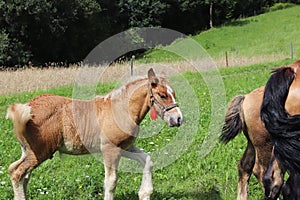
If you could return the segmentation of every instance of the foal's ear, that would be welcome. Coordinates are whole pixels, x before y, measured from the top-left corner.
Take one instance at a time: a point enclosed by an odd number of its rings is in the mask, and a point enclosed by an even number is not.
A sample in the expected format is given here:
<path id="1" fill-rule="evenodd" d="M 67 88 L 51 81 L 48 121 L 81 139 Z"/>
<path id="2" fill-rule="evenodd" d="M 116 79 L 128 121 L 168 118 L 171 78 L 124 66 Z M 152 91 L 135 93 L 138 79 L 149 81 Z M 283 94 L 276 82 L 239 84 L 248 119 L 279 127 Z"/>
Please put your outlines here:
<path id="1" fill-rule="evenodd" d="M 159 81 L 154 72 L 152 68 L 151 69 L 150 68 L 148 72 L 148 76 L 149 82 L 150 82 L 152 87 L 158 86 L 157 85 Z"/>

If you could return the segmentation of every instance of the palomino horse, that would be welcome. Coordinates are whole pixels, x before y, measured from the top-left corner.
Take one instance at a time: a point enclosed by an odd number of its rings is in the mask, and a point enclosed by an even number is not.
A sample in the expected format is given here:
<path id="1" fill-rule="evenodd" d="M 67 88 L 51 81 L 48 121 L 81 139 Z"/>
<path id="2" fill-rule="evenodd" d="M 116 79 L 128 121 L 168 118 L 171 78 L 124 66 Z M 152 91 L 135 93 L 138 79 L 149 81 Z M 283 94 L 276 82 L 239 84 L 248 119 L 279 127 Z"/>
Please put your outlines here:
<path id="1" fill-rule="evenodd" d="M 249 180 L 252 173 L 255 175 L 261 185 L 264 186 L 265 194 L 265 199 L 275 199 L 279 196 L 281 187 L 283 183 L 284 171 L 279 164 L 276 159 L 272 159 L 270 166 L 270 170 L 264 175 L 268 168 L 270 161 L 273 147 L 270 138 L 269 134 L 265 128 L 260 118 L 260 106 L 262 102 L 264 90 L 264 87 L 260 87 L 245 95 L 238 95 L 232 98 L 226 112 L 225 121 L 220 138 L 221 141 L 227 143 L 238 135 L 242 131 L 247 139 L 248 143 L 244 153 L 238 164 L 238 189 L 237 200 L 244 200 L 248 199 L 248 190 Z M 262 183 L 266 182 L 266 184 Z"/>
<path id="2" fill-rule="evenodd" d="M 266 86 L 261 109 L 261 117 L 265 124 L 266 129 L 269 131 L 274 147 L 274 154 L 275 156 L 285 168 L 289 174 L 289 178 L 283 188 L 283 195 L 284 199 L 293 200 L 299 200 L 300 198 L 300 153 L 300 98 L 300 60 L 291 65 L 275 69 L 274 72 L 269 79 Z"/>
<path id="3" fill-rule="evenodd" d="M 140 199 L 144 200 L 148 200 L 153 191 L 152 178 L 151 172 L 153 164 L 149 155 L 134 146 L 134 141 L 138 135 L 139 125 L 151 108 L 151 118 L 155 119 L 159 115 L 170 127 L 175 126 L 180 126 L 183 121 L 183 117 L 178 105 L 175 101 L 175 95 L 174 91 L 168 84 L 165 78 L 157 77 L 151 68 L 148 72 L 148 78 L 140 79 L 129 83 L 118 90 L 111 93 L 104 97 L 97 97 L 90 101 L 76 100 L 54 95 L 42 95 L 35 98 L 25 104 L 15 104 L 9 107 L 6 117 L 13 121 L 15 135 L 21 145 L 22 155 L 20 159 L 10 165 L 9 171 L 14 191 L 14 200 L 26 199 L 26 187 L 28 183 L 30 174 L 34 168 L 35 168 L 47 159 L 51 158 L 55 151 L 63 153 L 77 155 L 98 152 L 102 152 L 105 168 L 105 178 L 104 183 L 105 193 L 104 200 L 112 200 L 117 180 L 117 170 L 120 158 L 122 156 L 139 161 L 143 168 L 143 174 L 141 186 L 138 194 Z"/>

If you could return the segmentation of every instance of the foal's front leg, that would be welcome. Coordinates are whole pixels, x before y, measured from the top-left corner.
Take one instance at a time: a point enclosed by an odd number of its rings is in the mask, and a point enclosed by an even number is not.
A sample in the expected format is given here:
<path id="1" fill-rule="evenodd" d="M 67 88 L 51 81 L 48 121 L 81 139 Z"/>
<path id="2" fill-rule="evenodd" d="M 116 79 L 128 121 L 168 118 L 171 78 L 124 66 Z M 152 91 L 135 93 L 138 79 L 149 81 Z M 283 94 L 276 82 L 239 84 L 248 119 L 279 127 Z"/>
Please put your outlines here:
<path id="1" fill-rule="evenodd" d="M 114 194 L 113 194 L 115 190 L 117 182 L 117 171 L 121 154 L 121 149 L 117 147 L 116 147 L 109 144 L 101 146 L 101 150 L 103 155 L 105 168 L 105 174 L 104 187 L 105 191 L 104 200 L 113 200 L 114 196 Z"/>
<path id="2" fill-rule="evenodd" d="M 139 193 L 139 199 L 142 200 L 150 200 L 150 197 L 153 192 L 152 173 L 153 163 L 150 156 L 147 154 L 141 151 L 141 150 L 134 146 L 133 146 L 127 151 L 123 151 L 121 155 L 130 159 L 136 160 L 136 161 L 140 162 L 143 168 L 143 174 L 141 186 L 138 195 Z"/>

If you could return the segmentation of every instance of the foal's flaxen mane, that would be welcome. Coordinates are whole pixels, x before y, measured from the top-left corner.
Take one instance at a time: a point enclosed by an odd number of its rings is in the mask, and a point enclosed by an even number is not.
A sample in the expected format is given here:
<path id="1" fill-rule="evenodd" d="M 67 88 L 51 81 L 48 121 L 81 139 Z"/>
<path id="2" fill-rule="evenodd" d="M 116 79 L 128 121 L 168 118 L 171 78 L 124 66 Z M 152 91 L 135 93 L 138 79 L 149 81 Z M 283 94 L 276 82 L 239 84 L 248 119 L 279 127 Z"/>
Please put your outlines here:
<path id="1" fill-rule="evenodd" d="M 129 90 L 127 90 L 133 86 L 136 86 L 131 89 L 135 90 L 137 88 L 141 87 L 148 84 L 148 78 L 144 77 L 137 77 L 136 79 L 132 80 L 131 80 L 122 86 L 116 89 L 115 89 L 106 95 L 105 98 L 106 99 L 108 98 L 115 99 L 119 98 L 121 95 L 125 96 L 132 91 Z M 166 84 L 167 82 L 166 78 L 164 77 L 158 77 L 161 83 Z"/>
<path id="2" fill-rule="evenodd" d="M 145 82 L 149 79 L 145 78 L 139 78 L 141 79 L 137 79 L 133 81 L 129 82 L 126 84 L 116 89 L 115 89 L 109 93 L 105 96 L 105 99 L 109 98 L 114 99 L 118 99 L 121 95 L 126 96 L 130 91 L 127 89 L 132 86 L 140 87 L 142 85 L 148 84 Z"/>

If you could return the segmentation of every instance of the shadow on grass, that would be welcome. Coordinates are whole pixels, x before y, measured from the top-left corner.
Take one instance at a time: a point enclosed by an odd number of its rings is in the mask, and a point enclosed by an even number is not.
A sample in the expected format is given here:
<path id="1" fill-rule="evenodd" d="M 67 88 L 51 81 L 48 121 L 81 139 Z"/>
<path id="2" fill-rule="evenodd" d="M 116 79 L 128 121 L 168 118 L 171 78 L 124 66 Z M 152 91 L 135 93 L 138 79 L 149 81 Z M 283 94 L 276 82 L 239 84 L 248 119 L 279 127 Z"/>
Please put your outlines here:
<path id="1" fill-rule="evenodd" d="M 242 20 L 236 20 L 229 22 L 226 23 L 226 26 L 242 26 L 250 23 L 250 20 L 244 20 L 246 19 Z"/>
<path id="2" fill-rule="evenodd" d="M 175 200 L 180 199 L 199 200 L 220 200 L 222 199 L 220 193 L 216 188 L 212 188 L 212 189 L 206 192 L 196 191 L 195 190 L 191 191 L 186 190 L 188 191 L 182 192 L 178 191 L 178 193 L 171 192 L 169 193 L 161 193 L 155 190 L 151 196 L 151 199 L 158 200 Z M 118 200 L 138 200 L 138 196 L 137 192 L 132 192 L 128 194 L 118 195 L 117 195 L 115 199 Z"/>

